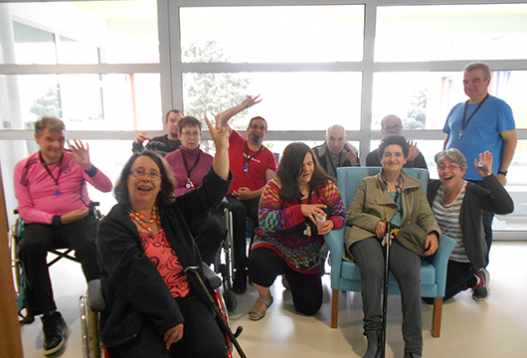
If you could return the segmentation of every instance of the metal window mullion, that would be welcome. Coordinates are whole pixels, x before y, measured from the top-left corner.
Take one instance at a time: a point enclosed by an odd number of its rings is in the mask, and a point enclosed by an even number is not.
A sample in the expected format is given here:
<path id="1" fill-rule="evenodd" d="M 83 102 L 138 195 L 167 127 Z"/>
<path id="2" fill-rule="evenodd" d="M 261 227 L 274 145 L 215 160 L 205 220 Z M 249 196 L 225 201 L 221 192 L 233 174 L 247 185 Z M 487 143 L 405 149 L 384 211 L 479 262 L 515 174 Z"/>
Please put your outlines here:
<path id="1" fill-rule="evenodd" d="M 161 64 L 101 64 L 79 65 L 75 64 L 69 65 L 23 65 L 7 64 L 5 65 L 0 65 L 0 74 L 7 75 L 20 75 L 53 74 L 96 74 L 119 73 L 161 73 Z"/>

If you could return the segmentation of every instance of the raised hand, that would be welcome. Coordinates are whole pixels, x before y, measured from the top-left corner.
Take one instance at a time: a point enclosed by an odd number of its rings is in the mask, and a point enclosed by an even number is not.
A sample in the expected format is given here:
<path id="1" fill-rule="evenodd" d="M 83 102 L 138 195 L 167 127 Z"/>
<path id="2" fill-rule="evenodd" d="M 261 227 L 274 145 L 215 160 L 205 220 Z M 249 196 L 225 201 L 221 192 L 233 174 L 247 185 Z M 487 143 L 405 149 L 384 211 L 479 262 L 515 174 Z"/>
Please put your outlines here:
<path id="1" fill-rule="evenodd" d="M 142 144 L 145 140 L 150 140 L 150 138 L 146 136 L 147 132 L 141 132 L 143 133 L 139 133 L 134 139 L 134 143 L 138 144 Z"/>
<path id="2" fill-rule="evenodd" d="M 483 177 L 492 174 L 492 170 L 493 156 L 491 152 L 487 150 L 486 152 L 482 153 L 479 154 L 479 162 L 478 159 L 474 159 L 474 165 L 477 172 Z M 477 165 L 479 164 L 480 162 L 482 166 Z"/>
<path id="3" fill-rule="evenodd" d="M 216 150 L 228 150 L 229 146 L 229 141 L 230 129 L 228 125 L 222 126 L 221 119 L 221 113 L 215 116 L 215 127 L 205 115 L 205 120 L 209 128 L 210 134 L 215 144 Z"/>
<path id="4" fill-rule="evenodd" d="M 85 171 L 91 170 L 93 166 L 90 160 L 89 149 L 89 145 L 87 142 L 85 147 L 81 140 L 74 139 L 74 144 L 70 143 L 72 150 L 69 154 L 73 159 L 76 163 L 83 167 Z"/>
<path id="5" fill-rule="evenodd" d="M 357 154 L 354 150 L 350 148 L 348 152 L 348 148 L 345 147 L 344 150 L 345 153 L 347 158 L 353 166 L 354 165 L 355 165 L 357 161 Z"/>
<path id="6" fill-rule="evenodd" d="M 418 156 L 420 152 L 418 148 L 417 147 L 417 142 L 413 143 L 415 142 L 413 140 L 409 140 L 408 143 L 410 145 L 409 152 L 408 160 L 411 161 L 412 161 Z"/>
<path id="7" fill-rule="evenodd" d="M 256 104 L 260 103 L 263 99 L 259 99 L 260 95 L 259 93 L 256 97 L 248 96 L 247 97 L 241 104 L 244 109 L 250 108 Z"/>

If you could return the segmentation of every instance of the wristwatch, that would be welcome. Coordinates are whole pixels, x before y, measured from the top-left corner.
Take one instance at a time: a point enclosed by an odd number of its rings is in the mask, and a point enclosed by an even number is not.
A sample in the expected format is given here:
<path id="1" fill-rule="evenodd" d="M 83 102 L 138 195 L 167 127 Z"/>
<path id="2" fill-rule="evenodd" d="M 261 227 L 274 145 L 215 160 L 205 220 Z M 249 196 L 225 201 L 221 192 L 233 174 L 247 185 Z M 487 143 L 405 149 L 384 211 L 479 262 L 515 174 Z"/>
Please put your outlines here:
<path id="1" fill-rule="evenodd" d="M 499 174 L 501 174 L 505 176 L 507 175 L 508 171 L 503 171 L 499 170 L 498 173 Z"/>

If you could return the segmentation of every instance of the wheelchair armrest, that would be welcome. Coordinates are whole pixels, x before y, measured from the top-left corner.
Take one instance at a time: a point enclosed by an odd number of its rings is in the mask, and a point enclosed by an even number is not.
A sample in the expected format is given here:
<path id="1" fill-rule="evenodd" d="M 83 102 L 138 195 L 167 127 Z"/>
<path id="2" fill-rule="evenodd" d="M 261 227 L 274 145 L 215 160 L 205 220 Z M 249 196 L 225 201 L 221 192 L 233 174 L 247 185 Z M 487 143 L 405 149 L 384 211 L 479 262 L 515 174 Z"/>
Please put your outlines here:
<path id="1" fill-rule="evenodd" d="M 203 263 L 202 264 L 202 270 L 203 268 L 205 278 L 206 278 L 213 289 L 219 288 L 222 284 L 222 280 L 207 264 Z"/>
<path id="2" fill-rule="evenodd" d="M 97 312 L 103 311 L 106 307 L 104 299 L 102 294 L 101 283 L 100 279 L 95 279 L 88 282 L 88 303 L 92 311 Z"/>
<path id="3" fill-rule="evenodd" d="M 436 275 L 438 287 L 438 292 L 442 295 L 439 297 L 444 297 L 444 294 L 446 286 L 446 278 L 448 265 L 448 261 L 452 251 L 456 245 L 456 241 L 448 236 L 442 234 L 439 243 L 439 247 L 438 249 L 431 259 L 433 265 L 436 269 Z"/>

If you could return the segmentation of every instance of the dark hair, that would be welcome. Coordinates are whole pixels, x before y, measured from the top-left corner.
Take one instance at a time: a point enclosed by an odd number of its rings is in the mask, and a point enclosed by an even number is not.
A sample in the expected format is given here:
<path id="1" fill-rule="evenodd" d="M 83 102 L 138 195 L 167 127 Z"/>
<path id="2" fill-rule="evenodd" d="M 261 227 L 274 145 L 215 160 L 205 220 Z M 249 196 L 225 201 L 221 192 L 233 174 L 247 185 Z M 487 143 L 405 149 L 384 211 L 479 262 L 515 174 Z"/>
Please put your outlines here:
<path id="1" fill-rule="evenodd" d="M 130 173 L 133 164 L 138 157 L 143 156 L 151 158 L 157 165 L 160 171 L 161 177 L 161 190 L 156 201 L 156 205 L 160 207 L 166 206 L 170 204 L 175 200 L 174 191 L 177 184 L 173 176 L 171 168 L 164 158 L 155 152 L 150 150 L 146 150 L 142 152 L 133 154 L 125 165 L 122 171 L 119 179 L 114 189 L 114 195 L 118 203 L 125 205 L 129 205 L 130 203 L 129 195 L 127 186 Z"/>
<path id="2" fill-rule="evenodd" d="M 334 181 L 333 177 L 330 177 L 319 163 L 311 148 L 304 143 L 300 142 L 295 142 L 288 145 L 284 151 L 280 162 L 276 176 L 280 180 L 281 186 L 280 197 L 286 200 L 301 200 L 302 194 L 297 181 L 302 171 L 304 159 L 308 152 L 311 154 L 313 159 L 314 167 L 313 175 L 309 184 L 310 190 L 316 190 L 326 185 L 327 181 Z"/>
<path id="3" fill-rule="evenodd" d="M 181 110 L 177 109 L 172 109 L 166 113 L 165 120 L 165 124 L 168 120 L 170 112 L 171 113 L 180 114 L 182 116 L 184 116 L 183 112 Z"/>
<path id="4" fill-rule="evenodd" d="M 202 129 L 202 125 L 200 120 L 193 116 L 185 116 L 181 118 L 178 120 L 177 127 L 180 134 L 183 129 L 183 128 L 187 126 L 198 127 L 201 133 Z"/>
<path id="5" fill-rule="evenodd" d="M 35 123 L 35 133 L 36 137 L 41 137 L 44 131 L 47 129 L 54 132 L 59 132 L 59 133 L 65 130 L 65 126 L 64 122 L 60 119 L 55 117 L 43 117 Z"/>
<path id="6" fill-rule="evenodd" d="M 379 148 L 379 157 L 382 159 L 385 149 L 390 145 L 398 145 L 402 148 L 404 157 L 408 158 L 409 154 L 409 150 L 410 146 L 404 136 L 395 134 L 393 135 L 388 135 L 382 140 L 380 145 Z"/>
<path id="7" fill-rule="evenodd" d="M 248 128 L 251 127 L 252 124 L 254 120 L 263 120 L 265 124 L 265 129 L 267 132 L 267 122 L 264 118 L 260 116 L 258 116 L 251 118 L 251 119 L 248 125 Z"/>

